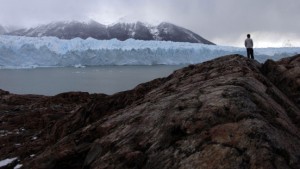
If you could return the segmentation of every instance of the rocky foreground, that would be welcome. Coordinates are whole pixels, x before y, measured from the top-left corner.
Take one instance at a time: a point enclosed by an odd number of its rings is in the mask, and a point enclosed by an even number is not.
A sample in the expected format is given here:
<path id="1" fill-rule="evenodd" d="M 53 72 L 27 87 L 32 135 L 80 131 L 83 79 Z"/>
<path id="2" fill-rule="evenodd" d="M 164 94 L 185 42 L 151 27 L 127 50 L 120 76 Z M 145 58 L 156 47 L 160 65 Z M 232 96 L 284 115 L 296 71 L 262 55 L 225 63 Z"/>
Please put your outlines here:
<path id="1" fill-rule="evenodd" d="M 192 65 L 176 71 L 168 77 L 141 84 L 132 90 L 111 95 L 80 93 L 64 93 L 52 97 L 33 95 L 17 95 L 4 91 L 0 91 L 0 161 L 11 159 L 11 162 L 1 168 L 60 169 L 66 168 L 79 169 L 141 168 L 150 169 L 156 168 L 209 169 L 254 169 L 258 168 L 263 169 L 300 169 L 300 55 L 288 58 L 275 62 L 270 60 L 263 64 L 257 62 L 238 55 L 230 55 L 197 65 Z"/>

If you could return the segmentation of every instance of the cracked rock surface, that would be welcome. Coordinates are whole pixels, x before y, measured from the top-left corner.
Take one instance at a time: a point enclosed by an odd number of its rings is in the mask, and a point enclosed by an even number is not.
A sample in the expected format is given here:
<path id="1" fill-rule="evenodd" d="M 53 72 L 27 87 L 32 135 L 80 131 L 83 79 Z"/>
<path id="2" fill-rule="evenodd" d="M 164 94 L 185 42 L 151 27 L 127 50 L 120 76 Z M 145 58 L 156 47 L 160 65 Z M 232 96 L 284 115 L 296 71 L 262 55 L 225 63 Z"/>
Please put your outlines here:
<path id="1" fill-rule="evenodd" d="M 186 67 L 176 71 L 168 77 L 158 79 L 142 84 L 131 90 L 112 95 L 80 93 L 65 93 L 52 97 L 28 95 L 23 96 L 11 94 L 4 91 L 0 92 L 1 147 L 0 158 L 18 157 L 24 168 L 58 169 L 63 168 L 81 169 L 140 168 L 151 169 L 156 168 L 223 169 L 270 169 L 274 168 L 291 169 L 300 169 L 300 107 L 299 103 L 300 73 L 300 55 L 288 58 L 275 62 L 270 60 L 263 64 L 257 62 L 238 55 L 230 55 L 199 64 Z M 20 129 L 20 135 L 6 133 L 15 129 Z M 15 141 L 21 142 L 20 148 L 15 147 Z"/>

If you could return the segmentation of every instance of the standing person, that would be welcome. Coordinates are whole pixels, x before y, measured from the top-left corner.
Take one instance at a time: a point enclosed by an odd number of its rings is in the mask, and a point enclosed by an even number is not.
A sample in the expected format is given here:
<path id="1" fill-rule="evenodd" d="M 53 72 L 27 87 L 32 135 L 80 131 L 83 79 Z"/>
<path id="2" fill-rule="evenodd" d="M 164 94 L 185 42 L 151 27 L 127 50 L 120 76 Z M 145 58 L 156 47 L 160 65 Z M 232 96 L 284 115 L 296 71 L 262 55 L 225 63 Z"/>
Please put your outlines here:
<path id="1" fill-rule="evenodd" d="M 245 41 L 245 46 L 247 50 L 247 57 L 253 59 L 254 59 L 253 45 L 253 41 L 250 37 L 250 34 L 247 34 L 247 39 Z"/>

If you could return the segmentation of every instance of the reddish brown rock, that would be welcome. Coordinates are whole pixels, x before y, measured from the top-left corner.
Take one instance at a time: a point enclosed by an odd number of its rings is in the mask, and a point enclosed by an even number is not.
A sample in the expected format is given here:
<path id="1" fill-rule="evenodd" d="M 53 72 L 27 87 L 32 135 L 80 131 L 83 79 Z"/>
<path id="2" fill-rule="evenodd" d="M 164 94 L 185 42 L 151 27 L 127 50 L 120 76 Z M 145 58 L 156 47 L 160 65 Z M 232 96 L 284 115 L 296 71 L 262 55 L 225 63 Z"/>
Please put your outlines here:
<path id="1" fill-rule="evenodd" d="M 27 125 L 34 124 L 27 137 L 19 139 L 30 150 L 20 150 L 5 148 L 6 152 L 0 154 L 1 159 L 18 156 L 24 168 L 86 168 L 100 169 L 117 168 L 199 168 L 212 169 L 219 168 L 230 169 L 234 168 L 265 169 L 275 168 L 292 169 L 300 169 L 300 132 L 298 118 L 300 114 L 296 92 L 299 92 L 299 84 L 297 79 L 300 75 L 299 66 L 300 56 L 284 59 L 278 62 L 269 61 L 262 65 L 257 62 L 238 55 L 223 57 L 197 65 L 192 65 L 176 71 L 168 77 L 154 80 L 150 82 L 139 85 L 135 89 L 109 96 L 101 94 L 91 95 L 84 93 L 67 93 L 53 97 L 37 96 L 20 96 L 1 91 L 1 109 L 8 111 L 1 114 L 1 120 L 7 120 L 1 126 L 12 129 L 19 128 L 23 125 L 13 122 L 9 122 L 21 117 L 33 117 Z M 39 132 L 37 141 L 29 141 L 36 132 Z M 8 136 L 0 137 L 0 141 L 7 140 Z M 46 122 L 41 125 L 38 121 L 42 119 Z M 16 112 L 18 106 L 21 113 Z M 30 158 L 31 153 L 36 155 Z M 286 80 L 277 80 L 282 78 Z M 31 112 L 40 112 L 35 114 Z"/>

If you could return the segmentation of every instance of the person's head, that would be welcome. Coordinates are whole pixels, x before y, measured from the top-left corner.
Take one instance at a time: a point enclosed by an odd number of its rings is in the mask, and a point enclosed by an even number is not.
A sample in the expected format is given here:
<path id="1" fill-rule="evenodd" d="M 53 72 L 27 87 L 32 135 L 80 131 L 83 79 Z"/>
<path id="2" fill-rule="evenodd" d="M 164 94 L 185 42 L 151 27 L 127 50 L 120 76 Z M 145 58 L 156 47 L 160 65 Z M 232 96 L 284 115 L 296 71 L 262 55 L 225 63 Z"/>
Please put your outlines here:
<path id="1" fill-rule="evenodd" d="M 247 34 L 247 38 L 250 38 L 250 34 Z"/>

